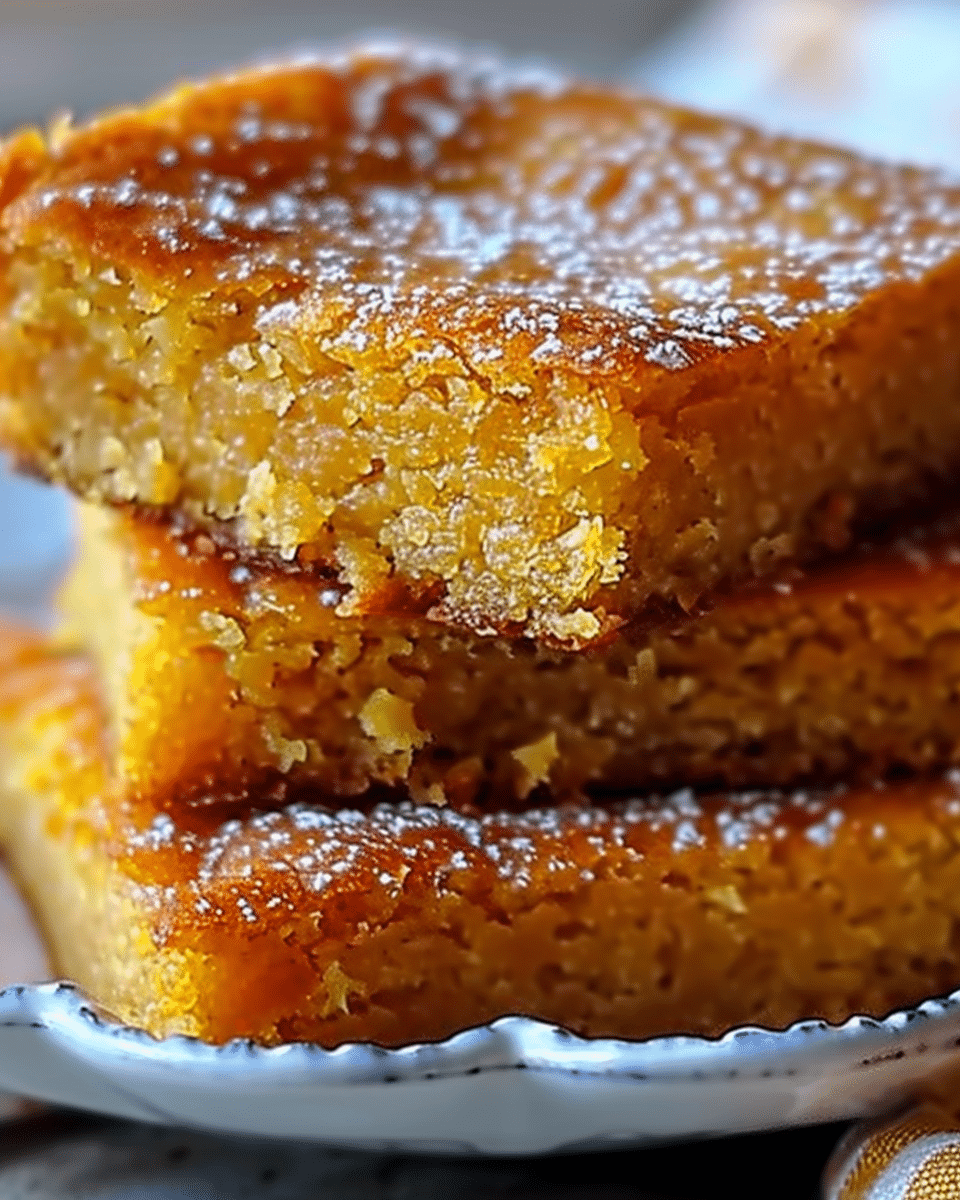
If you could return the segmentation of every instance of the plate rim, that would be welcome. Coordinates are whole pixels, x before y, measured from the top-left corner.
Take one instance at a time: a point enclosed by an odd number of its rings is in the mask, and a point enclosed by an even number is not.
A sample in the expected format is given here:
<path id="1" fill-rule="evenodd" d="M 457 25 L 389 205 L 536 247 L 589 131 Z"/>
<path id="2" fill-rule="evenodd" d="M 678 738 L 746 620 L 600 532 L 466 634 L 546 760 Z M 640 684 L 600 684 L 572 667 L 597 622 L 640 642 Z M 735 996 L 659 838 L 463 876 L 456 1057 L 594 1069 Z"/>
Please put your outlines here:
<path id="1" fill-rule="evenodd" d="M 264 1045 L 246 1037 L 215 1044 L 185 1033 L 159 1038 L 144 1029 L 115 1019 L 73 982 L 62 980 L 33 984 L 14 984 L 0 990 L 0 1026 L 27 1024 L 55 1035 L 59 1043 L 92 1049 L 108 1050 L 128 1062 L 204 1069 L 214 1066 L 315 1075 L 317 1083 L 357 1086 L 383 1082 L 413 1082 L 511 1068 L 573 1075 L 660 1081 L 763 1078 L 797 1075 L 800 1069 L 847 1052 L 867 1067 L 871 1060 L 860 1053 L 903 1038 L 921 1022 L 933 1029 L 952 1015 L 960 1018 L 960 989 L 895 1010 L 880 1018 L 857 1012 L 838 1023 L 821 1018 L 803 1018 L 780 1030 L 756 1024 L 736 1026 L 715 1037 L 695 1034 L 658 1035 L 640 1039 L 583 1036 L 555 1023 L 520 1014 L 505 1014 L 489 1022 L 460 1030 L 442 1039 L 386 1047 L 370 1042 L 345 1042 L 333 1048 L 308 1041 Z"/>
<path id="2" fill-rule="evenodd" d="M 244 1038 L 217 1045 L 183 1034 L 161 1039 L 104 1013 L 72 982 L 9 986 L 0 993 L 0 1087 L 37 1099 L 121 1117 L 236 1136 L 259 1136 L 384 1152 L 479 1156 L 576 1152 L 727 1135 L 874 1116 L 904 1102 L 926 1080 L 960 1062 L 960 989 L 877 1018 L 858 1014 L 834 1024 L 819 1018 L 801 1020 L 782 1030 L 740 1025 L 718 1037 L 679 1035 L 643 1039 L 587 1038 L 534 1018 L 508 1015 L 437 1041 L 390 1048 L 354 1041 L 329 1049 L 307 1042 L 263 1046 Z"/>

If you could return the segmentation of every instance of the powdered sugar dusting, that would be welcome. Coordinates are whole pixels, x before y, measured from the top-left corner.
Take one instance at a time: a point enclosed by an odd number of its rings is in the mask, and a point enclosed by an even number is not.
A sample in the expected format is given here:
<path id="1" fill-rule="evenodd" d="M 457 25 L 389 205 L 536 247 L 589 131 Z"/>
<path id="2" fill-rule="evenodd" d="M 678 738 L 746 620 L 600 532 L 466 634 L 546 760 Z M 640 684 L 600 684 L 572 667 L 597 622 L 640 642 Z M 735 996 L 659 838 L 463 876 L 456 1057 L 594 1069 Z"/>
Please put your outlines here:
<path id="1" fill-rule="evenodd" d="M 556 807 L 511 814 L 468 815 L 449 809 L 403 803 L 378 805 L 369 812 L 304 804 L 225 823 L 208 838 L 173 831 L 167 824 L 129 841 L 133 851 L 162 850 L 174 845 L 194 856 L 195 868 L 190 884 L 195 912 L 204 915 L 231 904 L 245 923 L 256 924 L 259 912 L 298 907 L 305 893 L 318 899 L 346 892 L 397 900 L 413 877 L 436 898 L 488 877 L 515 895 L 542 889 L 545 875 L 559 888 L 576 888 L 623 869 L 622 862 L 638 863 L 653 855 L 653 871 L 681 869 L 685 853 L 709 853 L 735 860 L 760 842 L 773 843 L 797 833 L 817 846 L 829 848 L 844 822 L 843 793 L 748 792 L 717 798 L 699 798 L 686 788 L 672 795 L 621 802 L 609 807 Z"/>
<path id="2" fill-rule="evenodd" d="M 310 319 L 328 327 L 331 347 L 398 341 L 421 321 L 459 341 L 463 353 L 479 367 L 516 340 L 537 363 L 560 362 L 593 373 L 641 365 L 675 372 L 710 354 L 757 343 L 815 314 L 840 313 L 891 279 L 914 280 L 960 249 L 960 195 L 933 175 L 871 162 L 837 151 L 768 136 L 736 123 L 687 114 L 644 99 L 567 84 L 556 75 L 444 51 L 383 44 L 344 54 L 294 61 L 227 84 L 211 108 L 210 131 L 179 145 L 162 123 L 134 149 L 104 156 L 95 178 L 71 182 L 69 173 L 39 193 L 38 204 L 90 211 L 119 258 L 159 256 L 162 272 L 196 275 L 197 286 L 257 284 L 264 326 Z M 305 289 L 310 298 L 291 304 L 290 288 Z M 295 93 L 314 104 L 290 113 Z M 209 102 L 202 86 L 186 104 Z"/>

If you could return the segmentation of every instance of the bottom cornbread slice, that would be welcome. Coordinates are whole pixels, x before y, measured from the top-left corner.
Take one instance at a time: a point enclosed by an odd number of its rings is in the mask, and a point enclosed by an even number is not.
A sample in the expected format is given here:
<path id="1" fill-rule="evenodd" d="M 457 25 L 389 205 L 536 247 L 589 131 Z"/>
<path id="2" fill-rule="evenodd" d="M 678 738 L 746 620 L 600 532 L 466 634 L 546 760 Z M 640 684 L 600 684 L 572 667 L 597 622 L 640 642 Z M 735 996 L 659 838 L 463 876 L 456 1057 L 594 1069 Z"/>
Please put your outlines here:
<path id="1" fill-rule="evenodd" d="M 28 636 L 5 636 L 0 673 L 0 831 L 3 847 L 44 928 L 59 969 L 120 1018 L 161 1035 L 182 1032 L 217 1042 L 244 1035 L 265 1043 L 306 1038 L 328 1046 L 359 1038 L 390 1045 L 437 1037 L 508 1012 L 534 1015 L 586 1034 L 636 1037 L 669 1032 L 715 1033 L 746 1021 L 781 1026 L 798 1018 L 882 1012 L 949 989 L 960 980 L 960 784 L 954 780 L 829 794 L 752 794 L 700 800 L 689 793 L 595 809 L 562 808 L 476 818 L 437 808 L 384 804 L 364 813 L 304 804 L 216 824 L 212 808 L 135 827 L 122 799 L 107 790 L 100 712 L 84 660 L 52 654 Z"/>

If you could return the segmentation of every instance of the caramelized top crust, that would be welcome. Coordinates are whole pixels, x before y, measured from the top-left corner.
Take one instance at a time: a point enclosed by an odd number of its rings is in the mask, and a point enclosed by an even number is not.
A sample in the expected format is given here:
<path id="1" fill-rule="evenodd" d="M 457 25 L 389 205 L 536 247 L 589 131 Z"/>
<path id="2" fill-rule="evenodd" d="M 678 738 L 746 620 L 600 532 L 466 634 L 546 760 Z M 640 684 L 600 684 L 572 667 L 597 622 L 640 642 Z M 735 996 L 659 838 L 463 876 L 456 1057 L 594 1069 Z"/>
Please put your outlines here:
<path id="1" fill-rule="evenodd" d="M 179 89 L 144 110 L 119 111 L 83 128 L 55 127 L 46 145 L 35 130 L 11 140 L 0 160 L 1 227 L 8 244 L 62 242 L 145 276 L 158 294 L 242 293 L 256 302 L 264 326 L 307 320 L 323 338 L 362 357 L 366 346 L 400 341 L 418 329 L 454 339 L 474 370 L 493 377 L 520 359 L 635 383 L 651 372 L 679 369 L 794 327 L 807 317 L 845 309 L 883 282 L 918 279 L 956 248 L 960 230 L 960 197 L 929 172 L 876 164 L 839 150 L 767 135 L 733 121 L 696 114 L 626 93 L 567 83 L 558 77 L 437 51 L 384 46 L 349 55 L 282 65 Z M 306 313 L 284 304 L 298 298 Z"/>

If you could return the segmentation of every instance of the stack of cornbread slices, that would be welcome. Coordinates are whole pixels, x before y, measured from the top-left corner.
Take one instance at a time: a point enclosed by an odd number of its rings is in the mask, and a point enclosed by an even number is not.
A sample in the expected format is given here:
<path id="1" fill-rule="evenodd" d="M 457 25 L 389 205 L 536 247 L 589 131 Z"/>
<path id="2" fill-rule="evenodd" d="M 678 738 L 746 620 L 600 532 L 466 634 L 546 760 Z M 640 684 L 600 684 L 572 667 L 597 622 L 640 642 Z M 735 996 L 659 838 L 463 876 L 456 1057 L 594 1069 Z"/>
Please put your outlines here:
<path id="1" fill-rule="evenodd" d="M 0 151 L 0 439 L 22 466 L 77 493 L 79 546 L 52 638 L 8 628 L 0 644 L 0 841 L 39 918 L 58 966 L 119 1018 L 161 1035 L 404 1044 L 519 1012 L 587 1034 L 632 1037 L 890 1010 L 960 984 L 960 604 L 960 508 L 952 481 L 960 462 L 960 187 L 932 172 L 885 164 L 545 72 L 403 44 L 360 47 L 183 87 L 144 108 L 12 136 Z"/>

